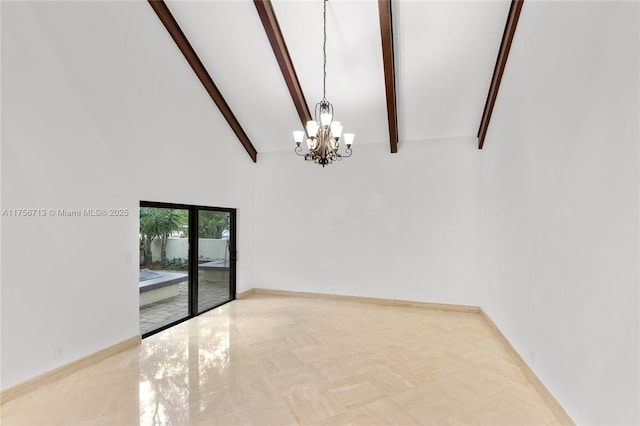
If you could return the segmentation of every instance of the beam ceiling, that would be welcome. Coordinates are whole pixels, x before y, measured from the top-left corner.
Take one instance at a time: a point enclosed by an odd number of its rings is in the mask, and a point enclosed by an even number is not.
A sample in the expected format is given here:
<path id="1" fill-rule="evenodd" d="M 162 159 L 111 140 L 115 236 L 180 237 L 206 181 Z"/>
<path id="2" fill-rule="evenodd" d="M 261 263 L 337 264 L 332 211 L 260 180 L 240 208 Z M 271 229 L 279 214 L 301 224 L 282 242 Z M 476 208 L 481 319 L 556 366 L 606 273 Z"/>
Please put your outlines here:
<path id="1" fill-rule="evenodd" d="M 298 113 L 303 129 L 305 127 L 306 122 L 312 120 L 308 106 L 283 36 L 271 2 L 270 0 L 254 0 L 255 5 L 279 66 L 288 88 L 293 102 Z"/>
<path id="2" fill-rule="evenodd" d="M 482 150 L 495 103 L 513 39 L 524 0 L 512 0 L 505 27 L 491 82 L 480 125 L 478 132 L 478 148 Z"/>
<path id="3" fill-rule="evenodd" d="M 387 112 L 390 142 L 390 153 L 397 153 L 398 145 L 398 131 L 396 101 L 395 76 L 394 55 L 393 30 L 392 21 L 391 0 L 379 0 L 378 2 L 380 25 L 380 33 L 381 37 L 384 69 L 386 97 Z"/>
<path id="4" fill-rule="evenodd" d="M 435 140 L 478 137 L 480 148 L 484 140 L 523 0 L 510 0 L 467 2 L 404 2 L 388 0 L 358 2 L 333 0 L 327 6 L 327 96 L 338 109 L 337 113 L 346 130 L 356 133 L 356 144 L 388 144 L 391 153 L 397 152 L 400 132 L 404 142 L 425 143 Z M 287 135 L 293 129 L 313 118 L 307 98 L 320 99 L 323 93 L 322 1 L 255 0 L 251 2 L 196 2 L 148 0 L 200 80 L 251 157 L 255 160 L 256 150 L 247 135 L 254 139 L 261 152 L 280 151 L 290 148 Z M 483 111 L 479 132 L 478 119 L 479 111 Z M 215 85 L 209 73 L 215 74 Z"/>
<path id="5" fill-rule="evenodd" d="M 205 89 L 209 94 L 251 158 L 255 163 L 257 160 L 257 152 L 247 135 L 238 121 L 220 92 L 198 56 L 163 0 L 149 0 L 149 3 L 167 30 L 203 85 Z"/>

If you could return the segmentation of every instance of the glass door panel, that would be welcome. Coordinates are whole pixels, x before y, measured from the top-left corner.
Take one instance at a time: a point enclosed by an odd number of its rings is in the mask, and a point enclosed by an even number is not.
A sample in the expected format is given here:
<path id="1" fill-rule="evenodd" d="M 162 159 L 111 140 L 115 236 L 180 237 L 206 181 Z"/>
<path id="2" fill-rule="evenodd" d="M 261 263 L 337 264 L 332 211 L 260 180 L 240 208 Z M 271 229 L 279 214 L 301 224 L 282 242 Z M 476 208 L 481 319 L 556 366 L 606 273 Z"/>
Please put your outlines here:
<path id="1" fill-rule="evenodd" d="M 141 206 L 140 211 L 140 227 L 139 231 L 140 247 L 140 261 L 139 282 L 140 302 L 139 307 L 141 336 L 181 320 L 189 316 L 189 244 L 187 236 L 189 219 L 189 209 L 151 207 Z"/>
<path id="2" fill-rule="evenodd" d="M 197 213 L 198 217 L 198 262 L 197 305 L 198 313 L 205 311 L 228 301 L 232 299 L 231 288 L 231 249 L 230 244 L 232 235 L 231 212 L 225 211 L 199 209 Z"/>

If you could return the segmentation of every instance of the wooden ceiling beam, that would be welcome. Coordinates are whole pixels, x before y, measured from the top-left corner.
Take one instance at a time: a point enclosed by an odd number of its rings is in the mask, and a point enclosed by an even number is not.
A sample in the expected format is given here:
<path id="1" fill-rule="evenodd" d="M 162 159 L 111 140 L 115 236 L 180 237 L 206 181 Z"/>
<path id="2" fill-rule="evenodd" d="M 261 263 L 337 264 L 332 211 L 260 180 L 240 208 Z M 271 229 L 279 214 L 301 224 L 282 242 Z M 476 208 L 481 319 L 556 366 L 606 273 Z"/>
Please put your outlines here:
<path id="1" fill-rule="evenodd" d="M 387 108 L 388 124 L 390 140 L 390 153 L 397 153 L 398 147 L 398 135 L 397 114 L 396 101 L 395 78 L 394 56 L 393 33 L 392 21 L 391 0 L 379 0 L 378 4 L 383 58 L 385 81 Z"/>
<path id="2" fill-rule="evenodd" d="M 272 48 L 289 91 L 293 102 L 302 124 L 302 128 L 305 128 L 306 122 L 312 120 L 308 106 L 282 33 L 271 2 L 270 0 L 254 0 L 254 4 L 258 13 Z"/>
<path id="3" fill-rule="evenodd" d="M 209 74 L 193 48 L 163 0 L 147 0 L 188 62 L 203 85 L 205 89 L 209 94 L 251 158 L 255 163 L 257 160 L 257 151 L 251 142 Z"/>
<path id="4" fill-rule="evenodd" d="M 505 27 L 493 74 L 489 90 L 485 104 L 481 121 L 477 136 L 478 136 L 478 150 L 483 148 L 486 135 L 504 71 L 522 7 L 525 0 L 512 0 Z"/>

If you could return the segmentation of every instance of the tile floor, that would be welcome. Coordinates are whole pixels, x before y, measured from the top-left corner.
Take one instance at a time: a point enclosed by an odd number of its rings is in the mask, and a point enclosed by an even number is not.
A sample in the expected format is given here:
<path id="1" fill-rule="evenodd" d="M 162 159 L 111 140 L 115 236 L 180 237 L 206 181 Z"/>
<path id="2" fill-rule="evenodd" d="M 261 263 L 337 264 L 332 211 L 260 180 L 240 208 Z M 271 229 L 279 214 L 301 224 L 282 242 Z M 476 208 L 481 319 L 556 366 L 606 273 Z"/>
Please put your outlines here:
<path id="1" fill-rule="evenodd" d="M 233 302 L 143 340 L 141 345 L 122 352 L 25 396 L 2 404 L 1 425 L 274 425 L 303 424 L 336 425 L 346 424 L 537 425 L 559 424 L 557 420 L 525 378 L 519 367 L 478 314 L 447 312 L 417 308 L 380 306 L 348 301 L 255 295 Z"/>

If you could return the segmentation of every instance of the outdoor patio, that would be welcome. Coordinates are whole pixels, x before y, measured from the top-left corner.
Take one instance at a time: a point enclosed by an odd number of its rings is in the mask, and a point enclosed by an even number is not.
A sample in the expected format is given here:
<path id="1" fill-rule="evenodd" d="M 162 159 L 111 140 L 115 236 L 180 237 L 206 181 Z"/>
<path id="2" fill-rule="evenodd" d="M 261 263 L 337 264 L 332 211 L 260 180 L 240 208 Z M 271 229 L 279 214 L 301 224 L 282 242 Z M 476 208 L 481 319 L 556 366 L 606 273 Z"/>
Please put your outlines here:
<path id="1" fill-rule="evenodd" d="M 188 282 L 184 281 L 176 285 L 179 287 L 178 295 L 173 297 L 148 304 L 140 307 L 140 333 L 144 334 L 188 316 Z M 207 280 L 202 278 L 202 271 L 200 271 L 199 288 L 199 310 L 205 310 L 229 300 L 229 284 L 228 280 Z"/>

